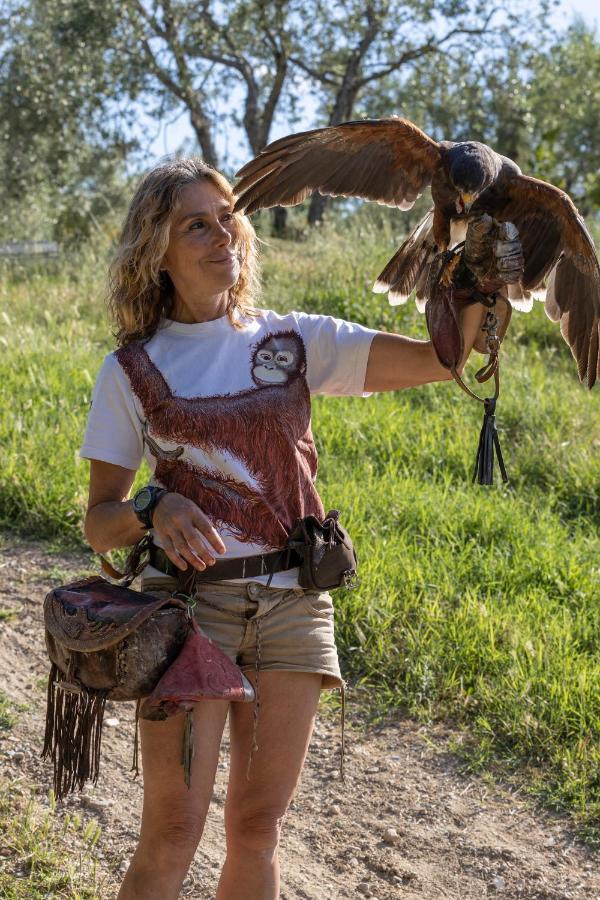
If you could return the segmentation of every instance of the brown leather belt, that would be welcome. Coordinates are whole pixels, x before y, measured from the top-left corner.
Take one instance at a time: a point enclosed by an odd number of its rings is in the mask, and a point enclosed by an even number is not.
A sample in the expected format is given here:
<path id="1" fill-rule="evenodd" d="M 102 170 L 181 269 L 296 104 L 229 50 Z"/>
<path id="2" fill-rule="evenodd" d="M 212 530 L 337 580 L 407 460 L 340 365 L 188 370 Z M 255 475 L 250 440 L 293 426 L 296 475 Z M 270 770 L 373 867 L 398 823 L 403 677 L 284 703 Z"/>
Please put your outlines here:
<path id="1" fill-rule="evenodd" d="M 250 578 L 267 575 L 297 567 L 301 561 L 299 556 L 294 550 L 286 548 L 281 550 L 254 556 L 221 560 L 217 560 L 214 565 L 208 567 L 202 571 L 192 569 L 188 562 L 188 570 L 182 571 L 176 567 L 161 548 L 151 545 L 149 552 L 149 564 L 163 573 L 186 581 L 193 575 L 194 583 L 202 581 L 214 581 L 245 578 Z"/>

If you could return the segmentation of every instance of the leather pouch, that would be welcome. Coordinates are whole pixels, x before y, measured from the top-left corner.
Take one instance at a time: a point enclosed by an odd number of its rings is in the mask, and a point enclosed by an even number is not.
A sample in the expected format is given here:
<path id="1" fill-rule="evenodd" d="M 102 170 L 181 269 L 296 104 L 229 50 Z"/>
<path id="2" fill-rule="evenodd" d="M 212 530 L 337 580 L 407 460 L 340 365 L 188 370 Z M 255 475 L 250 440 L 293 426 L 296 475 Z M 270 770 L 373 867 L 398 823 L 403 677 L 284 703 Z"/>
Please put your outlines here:
<path id="1" fill-rule="evenodd" d="M 176 598 L 158 598 L 110 583 L 101 577 L 90 577 L 55 589 L 48 594 L 44 603 L 47 651 L 51 661 L 58 669 L 61 690 L 76 693 L 84 688 L 106 692 L 106 699 L 124 701 L 137 699 L 151 693 L 158 681 L 177 656 L 184 643 L 189 628 L 186 603 Z"/>
<path id="2" fill-rule="evenodd" d="M 287 546 L 295 551 L 301 558 L 299 577 L 299 585 L 305 589 L 323 591 L 343 587 L 352 587 L 356 584 L 357 556 L 348 533 L 339 521 L 339 511 L 333 510 L 328 513 L 322 523 L 314 516 L 308 516 L 296 521 L 288 539 Z"/>
<path id="3" fill-rule="evenodd" d="M 191 617 L 187 603 L 177 596 L 157 597 L 114 584 L 101 577 L 93 576 L 55 589 L 47 595 L 44 605 L 47 650 L 52 664 L 48 684 L 46 727 L 42 756 L 51 756 L 54 766 L 54 790 L 58 798 L 84 785 L 85 780 L 98 780 L 103 718 L 106 700 L 120 701 L 150 699 L 138 714 L 145 718 L 163 718 L 181 712 L 190 713 L 193 702 L 209 699 L 249 701 L 255 699 L 252 686 L 240 670 L 217 645 L 206 637 Z M 158 712 L 151 703 L 158 690 L 158 706 L 164 695 L 170 703 Z M 133 762 L 137 768 L 137 728 Z M 186 780 L 189 785 L 189 767 L 184 767 Z M 190 734 L 186 744 L 192 746 Z"/>

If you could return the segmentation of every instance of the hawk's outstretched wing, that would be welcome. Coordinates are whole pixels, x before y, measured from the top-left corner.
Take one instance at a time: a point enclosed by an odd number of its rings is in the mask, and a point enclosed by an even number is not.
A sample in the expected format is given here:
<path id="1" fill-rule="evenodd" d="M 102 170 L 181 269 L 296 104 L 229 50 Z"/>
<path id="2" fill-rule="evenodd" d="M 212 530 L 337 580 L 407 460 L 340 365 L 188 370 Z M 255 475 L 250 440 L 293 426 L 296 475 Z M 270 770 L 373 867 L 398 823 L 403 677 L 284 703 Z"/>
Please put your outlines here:
<path id="1" fill-rule="evenodd" d="M 551 319 L 560 320 L 561 332 L 569 345 L 578 365 L 579 378 L 591 388 L 600 374 L 599 338 L 600 334 L 600 268 L 593 241 L 573 202 L 566 193 L 552 185 L 528 176 L 514 175 L 495 187 L 493 204 L 486 202 L 486 210 L 500 220 L 513 222 L 518 229 L 525 260 L 525 267 L 522 282 L 524 288 L 533 289 L 549 276 L 546 305 L 546 310 Z"/>
<path id="2" fill-rule="evenodd" d="M 280 205 L 296 205 L 317 189 L 323 195 L 357 197 L 404 209 L 410 208 L 431 179 L 441 160 L 439 145 L 408 120 L 392 117 L 383 119 L 366 119 L 287 136 L 272 143 L 237 173 L 240 180 L 235 189 L 238 198 L 235 209 L 251 213 L 259 209 Z"/>

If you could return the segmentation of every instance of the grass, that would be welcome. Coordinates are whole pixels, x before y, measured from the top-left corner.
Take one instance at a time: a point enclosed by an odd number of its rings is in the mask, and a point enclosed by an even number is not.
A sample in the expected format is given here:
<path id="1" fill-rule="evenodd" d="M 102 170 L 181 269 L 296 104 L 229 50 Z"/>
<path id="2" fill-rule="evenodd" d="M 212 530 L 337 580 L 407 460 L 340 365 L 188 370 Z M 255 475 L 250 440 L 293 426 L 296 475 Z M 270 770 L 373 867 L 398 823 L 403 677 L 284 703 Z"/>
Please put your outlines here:
<path id="1" fill-rule="evenodd" d="M 78 815 L 58 812 L 52 797 L 45 808 L 32 794 L 31 788 L 18 781 L 0 781 L 0 895 L 6 900 L 44 900 L 49 897 L 73 900 L 98 900 L 103 894 L 101 889 L 102 879 L 99 874 L 93 850 L 102 832 L 95 819 L 85 824 Z"/>
<path id="2" fill-rule="evenodd" d="M 466 730 L 465 751 L 474 767 L 501 765 L 507 771 L 526 772 L 532 790 L 550 805 L 569 812 L 588 841 L 600 843 L 600 537 L 600 417 L 597 398 L 578 383 L 574 363 L 556 328 L 538 303 L 530 315 L 515 314 L 503 352 L 502 390 L 497 418 L 511 485 L 482 488 L 469 483 L 482 411 L 450 383 L 397 393 L 346 399 L 316 398 L 313 423 L 320 456 L 319 486 L 326 506 L 339 507 L 355 540 L 361 564 L 361 587 L 336 594 L 338 639 L 346 677 L 371 700 L 373 714 L 405 711 L 426 721 L 445 716 Z M 81 545 L 81 519 L 86 497 L 88 464 L 77 457 L 96 371 L 111 342 L 101 303 L 103 259 L 87 257 L 49 272 L 7 272 L 0 302 L 0 376 L 9 402 L 0 407 L 3 466 L 0 475 L 0 526 L 74 546 Z M 409 305 L 393 310 L 369 289 L 396 243 L 389 226 L 379 231 L 358 219 L 344 233 L 327 230 L 296 244 L 271 240 L 264 252 L 265 306 L 326 313 L 415 336 L 425 336 L 424 319 Z"/>
<path id="3" fill-rule="evenodd" d="M 59 811 L 52 795 L 43 799 L 36 795 L 32 786 L 19 779 L 0 777 L 0 896 L 5 900 L 44 900 L 48 898 L 68 898 L 72 900 L 100 900 L 102 881 L 97 870 L 94 850 L 102 830 L 95 820 L 84 823 L 80 816 Z M 0 691 L 0 736 L 11 729 L 17 720 L 15 707 L 4 694 Z"/>
<path id="4" fill-rule="evenodd" d="M 3 732 L 10 730 L 16 722 L 15 712 L 6 695 L 0 691 L 0 737 Z"/>

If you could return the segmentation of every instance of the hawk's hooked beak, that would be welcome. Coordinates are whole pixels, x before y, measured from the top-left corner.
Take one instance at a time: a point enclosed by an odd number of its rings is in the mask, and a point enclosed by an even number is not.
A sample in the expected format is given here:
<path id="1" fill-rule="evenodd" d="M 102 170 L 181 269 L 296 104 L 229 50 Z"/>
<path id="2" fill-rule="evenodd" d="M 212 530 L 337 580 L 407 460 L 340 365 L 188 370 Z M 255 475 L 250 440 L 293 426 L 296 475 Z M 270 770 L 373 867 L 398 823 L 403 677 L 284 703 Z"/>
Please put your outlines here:
<path id="1" fill-rule="evenodd" d="M 459 198 L 456 202 L 457 211 L 459 214 L 464 213 L 468 213 L 471 207 L 477 198 L 477 195 L 473 193 L 461 193 L 459 194 Z"/>

